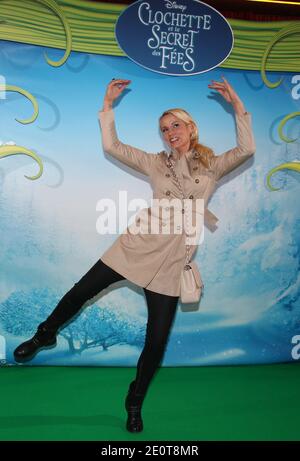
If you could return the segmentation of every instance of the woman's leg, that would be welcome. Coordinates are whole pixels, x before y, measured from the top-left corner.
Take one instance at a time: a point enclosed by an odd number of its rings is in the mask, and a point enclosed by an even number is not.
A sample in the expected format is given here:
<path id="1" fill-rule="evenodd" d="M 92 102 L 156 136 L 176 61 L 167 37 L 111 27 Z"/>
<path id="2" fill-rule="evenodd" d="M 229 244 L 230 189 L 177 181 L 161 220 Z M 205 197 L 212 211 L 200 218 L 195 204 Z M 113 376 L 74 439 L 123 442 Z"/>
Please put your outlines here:
<path id="1" fill-rule="evenodd" d="M 48 330 L 56 330 L 68 321 L 72 319 L 80 310 L 84 303 L 95 296 L 104 289 L 113 283 L 125 279 L 122 275 L 118 273 L 108 266 L 100 259 L 91 268 L 61 299 L 55 308 L 43 324 Z"/>
<path id="2" fill-rule="evenodd" d="M 147 302 L 148 318 L 144 348 L 139 358 L 137 365 L 137 370 L 135 382 L 135 389 L 137 393 L 142 394 L 146 393 L 151 380 L 156 370 L 162 361 L 170 331 L 175 315 L 178 302 L 179 296 L 169 296 L 151 291 L 144 288 Z"/>
<path id="3" fill-rule="evenodd" d="M 126 278 L 108 266 L 100 259 L 92 267 L 61 299 L 55 308 L 45 321 L 38 326 L 37 331 L 33 337 L 18 346 L 14 352 L 15 361 L 31 360 L 38 351 L 42 348 L 56 345 L 56 337 L 58 329 L 77 314 L 85 302 L 93 297 L 111 284 Z"/>
<path id="4" fill-rule="evenodd" d="M 128 391 L 125 402 L 125 406 L 128 413 L 128 417 L 126 426 L 128 431 L 133 432 L 139 432 L 143 430 L 143 423 L 141 415 L 141 410 L 144 399 L 151 380 L 163 357 L 171 326 L 175 316 L 179 296 L 170 296 L 157 293 L 144 288 L 147 302 L 148 318 L 144 348 L 139 358 L 137 365 L 137 371 L 135 380 L 131 382 Z"/>

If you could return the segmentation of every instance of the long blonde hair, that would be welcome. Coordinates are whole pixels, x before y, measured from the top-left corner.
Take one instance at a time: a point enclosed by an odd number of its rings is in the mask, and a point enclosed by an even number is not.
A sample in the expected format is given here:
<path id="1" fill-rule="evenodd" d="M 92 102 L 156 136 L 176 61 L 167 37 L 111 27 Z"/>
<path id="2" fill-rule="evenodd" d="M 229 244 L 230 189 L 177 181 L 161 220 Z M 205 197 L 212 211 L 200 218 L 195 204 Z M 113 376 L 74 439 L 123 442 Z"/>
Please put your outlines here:
<path id="1" fill-rule="evenodd" d="M 199 143 L 199 135 L 198 128 L 195 122 L 189 113 L 183 109 L 179 108 L 175 108 L 164 111 L 162 115 L 159 117 L 159 123 L 163 117 L 170 114 L 176 117 L 182 121 L 186 124 L 192 124 L 192 131 L 190 139 L 190 149 L 194 149 L 199 155 L 199 160 L 205 168 L 210 168 L 210 159 L 215 156 L 214 151 L 209 147 Z"/>

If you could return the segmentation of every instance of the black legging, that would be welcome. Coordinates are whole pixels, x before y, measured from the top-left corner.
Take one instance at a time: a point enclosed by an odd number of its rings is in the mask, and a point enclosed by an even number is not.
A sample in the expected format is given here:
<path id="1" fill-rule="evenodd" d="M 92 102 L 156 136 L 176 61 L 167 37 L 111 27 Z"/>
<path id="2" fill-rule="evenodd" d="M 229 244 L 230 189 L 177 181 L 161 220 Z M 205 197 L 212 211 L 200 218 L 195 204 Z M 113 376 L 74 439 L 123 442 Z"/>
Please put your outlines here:
<path id="1" fill-rule="evenodd" d="M 148 317 L 144 347 L 137 364 L 136 383 L 136 393 L 145 395 L 151 380 L 163 357 L 165 348 L 172 323 L 174 318 L 179 297 L 177 296 L 170 296 L 154 292 L 144 288 L 147 303 Z M 75 316 L 79 311 L 85 302 L 93 297 L 111 284 L 124 279 L 124 277 L 105 264 L 100 258 L 91 268 L 61 299 L 53 311 L 43 324 L 49 329 L 56 331 L 64 324 Z"/>

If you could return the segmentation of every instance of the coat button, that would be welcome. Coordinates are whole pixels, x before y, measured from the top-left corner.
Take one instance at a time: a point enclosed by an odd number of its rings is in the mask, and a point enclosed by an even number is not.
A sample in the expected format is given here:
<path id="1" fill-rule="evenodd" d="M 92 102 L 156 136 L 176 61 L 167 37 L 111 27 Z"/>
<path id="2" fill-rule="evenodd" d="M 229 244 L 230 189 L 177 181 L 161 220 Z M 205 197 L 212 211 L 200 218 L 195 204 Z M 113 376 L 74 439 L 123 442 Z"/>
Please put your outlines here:
<path id="1" fill-rule="evenodd" d="M 185 211 L 183 207 L 182 212 L 183 214 Z"/>
<path id="2" fill-rule="evenodd" d="M 170 195 L 170 190 L 167 190 L 166 193 L 166 195 Z"/>
<path id="3" fill-rule="evenodd" d="M 189 198 L 192 199 L 195 197 L 192 195 L 190 195 Z"/>
<path id="4" fill-rule="evenodd" d="M 196 183 L 199 183 L 199 179 L 197 177 L 195 180 Z"/>
<path id="5" fill-rule="evenodd" d="M 165 174 L 166 177 L 170 177 L 170 174 L 168 173 Z"/>
<path id="6" fill-rule="evenodd" d="M 193 166 L 193 170 L 197 170 L 198 168 L 196 165 L 194 168 Z"/>

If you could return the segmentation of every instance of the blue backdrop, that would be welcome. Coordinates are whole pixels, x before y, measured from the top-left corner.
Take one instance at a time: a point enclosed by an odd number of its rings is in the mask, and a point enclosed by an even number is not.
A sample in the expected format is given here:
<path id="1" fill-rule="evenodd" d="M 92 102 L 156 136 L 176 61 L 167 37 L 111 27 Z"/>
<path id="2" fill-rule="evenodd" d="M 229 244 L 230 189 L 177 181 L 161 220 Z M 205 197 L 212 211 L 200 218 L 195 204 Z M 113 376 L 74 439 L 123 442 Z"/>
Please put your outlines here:
<path id="1" fill-rule="evenodd" d="M 272 192 L 266 186 L 266 175 L 275 166 L 287 161 L 300 160 L 300 142 L 286 144 L 279 138 L 277 130 L 280 120 L 289 113 L 300 109 L 299 99 L 292 97 L 292 73 L 283 73 L 284 81 L 277 89 L 272 91 L 264 86 L 259 72 L 216 68 L 209 72 L 185 78 L 160 75 L 137 66 L 127 58 L 73 52 L 64 66 L 54 69 L 46 65 L 42 47 L 3 41 L 0 57 L 1 73 L 5 76 L 7 84 L 18 85 L 33 94 L 39 102 L 40 113 L 36 121 L 25 126 L 14 119 L 32 116 L 32 107 L 29 101 L 16 92 L 8 92 L 0 101 L 1 112 L 0 145 L 23 145 L 40 156 L 44 165 L 44 174 L 34 182 L 25 178 L 37 174 L 38 166 L 30 157 L 15 155 L 0 159 L 0 336 L 7 363 L 15 364 L 11 353 L 19 343 L 33 334 L 38 323 L 50 313 L 63 294 L 94 264 L 118 235 L 99 235 L 95 229 L 99 213 L 96 209 L 97 202 L 103 197 L 118 200 L 118 190 L 127 191 L 129 200 L 139 197 L 151 202 L 152 192 L 146 177 L 126 167 L 103 153 L 97 113 L 101 106 L 107 83 L 115 76 L 132 80 L 130 89 L 115 108 L 118 133 L 121 141 L 156 153 L 164 148 L 158 129 L 158 118 L 164 110 L 173 107 L 182 107 L 189 111 L 198 123 L 201 142 L 213 148 L 217 155 L 235 146 L 236 138 L 234 119 L 225 102 L 207 88 L 211 79 L 220 80 L 223 74 L 237 91 L 252 117 L 257 149 L 252 163 L 242 166 L 224 178 L 208 205 L 220 219 L 218 231 L 212 233 L 206 228 L 204 243 L 197 249 L 197 257 L 206 289 L 199 307 L 180 304 L 162 365 L 189 365 L 268 363 L 294 360 L 292 356 L 292 338 L 300 333 L 299 276 L 299 173 L 286 170 L 272 176 L 272 184 L 281 190 Z M 143 346 L 146 324 L 146 303 L 142 289 L 124 280 L 107 290 L 87 304 L 78 318 L 60 333 L 57 349 L 41 352 L 29 365 L 135 365 Z M 293 139 L 299 136 L 299 121 L 295 119 L 286 124 L 285 133 Z M 51 58 L 61 58 L 61 50 L 51 49 Z M 277 73 L 268 72 L 269 79 L 278 80 Z"/>

